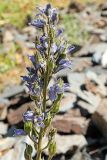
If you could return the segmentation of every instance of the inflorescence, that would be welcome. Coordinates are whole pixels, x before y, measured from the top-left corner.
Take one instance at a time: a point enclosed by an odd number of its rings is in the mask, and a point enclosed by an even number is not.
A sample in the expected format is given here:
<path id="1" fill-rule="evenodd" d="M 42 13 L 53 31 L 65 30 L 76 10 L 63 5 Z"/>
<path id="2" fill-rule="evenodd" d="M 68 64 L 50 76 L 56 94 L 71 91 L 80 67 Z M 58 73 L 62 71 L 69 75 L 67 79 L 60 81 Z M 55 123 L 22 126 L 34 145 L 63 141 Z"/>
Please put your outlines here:
<path id="1" fill-rule="evenodd" d="M 58 10 L 54 8 L 49 4 L 48 4 L 43 8 L 36 8 L 38 9 L 38 13 L 35 20 L 31 21 L 31 25 L 35 27 L 38 31 L 38 34 L 35 39 L 35 51 L 34 55 L 32 55 L 28 56 L 28 57 L 32 64 L 30 67 L 27 67 L 27 72 L 28 72 L 27 76 L 22 76 L 22 78 L 26 85 L 31 98 L 35 103 L 35 107 L 34 111 L 29 110 L 25 112 L 23 116 L 24 124 L 24 130 L 20 129 L 16 129 L 15 131 L 15 135 L 28 135 L 33 141 L 36 147 L 37 151 L 37 160 L 40 160 L 42 149 L 41 144 L 40 144 L 47 130 L 47 129 L 50 125 L 52 120 L 55 115 L 59 110 L 60 101 L 61 101 L 63 94 L 68 88 L 68 84 L 62 83 L 64 82 L 60 79 L 55 79 L 55 83 L 49 87 L 48 88 L 52 76 L 61 70 L 66 68 L 70 68 L 70 70 L 72 65 L 71 62 L 67 57 L 67 55 L 73 52 L 74 48 L 74 47 L 67 44 L 67 41 L 64 41 L 63 38 L 62 33 L 63 35 L 63 29 L 59 29 L 57 28 L 58 20 Z M 55 133 L 55 129 L 51 128 L 48 134 L 49 142 L 47 146 L 48 148 L 51 144 L 49 151 L 50 152 L 54 151 L 51 148 L 54 146 L 55 142 L 53 142 L 53 138 Z M 50 100 L 51 102 L 51 107 L 49 108 L 46 107 L 46 103 Z M 54 153 L 50 153 L 52 158 Z M 28 153 L 26 152 L 25 156 Z"/>

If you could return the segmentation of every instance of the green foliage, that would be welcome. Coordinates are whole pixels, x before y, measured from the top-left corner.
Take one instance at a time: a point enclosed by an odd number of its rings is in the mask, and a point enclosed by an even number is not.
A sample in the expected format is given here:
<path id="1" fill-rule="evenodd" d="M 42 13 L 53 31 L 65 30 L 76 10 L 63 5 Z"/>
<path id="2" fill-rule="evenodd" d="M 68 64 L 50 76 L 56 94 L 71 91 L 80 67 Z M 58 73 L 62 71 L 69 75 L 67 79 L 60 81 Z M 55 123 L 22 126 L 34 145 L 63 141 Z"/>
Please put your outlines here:
<path id="1" fill-rule="evenodd" d="M 26 16 L 30 14 L 32 9 L 34 8 L 33 5 L 34 7 L 34 2 L 36 1 L 32 0 L 30 1 L 26 0 L 20 1 L 22 0 L 0 0 L 0 20 L 4 21 L 4 25 L 5 23 L 9 23 L 13 24 L 19 28 L 23 27 L 25 23 L 24 24 L 26 17 Z"/>
<path id="2" fill-rule="evenodd" d="M 78 19 L 77 18 L 75 15 L 69 14 L 64 14 L 62 15 L 61 16 L 62 20 L 62 24 L 64 24 L 64 28 L 66 32 L 68 38 L 71 43 L 82 44 L 88 40 L 89 36 L 88 32 L 86 30 L 85 32 L 84 25 L 82 24 L 83 22 Z"/>
<path id="3" fill-rule="evenodd" d="M 16 63 L 15 56 L 15 49 L 13 48 L 11 48 L 8 53 L 4 53 L 0 54 L 0 73 L 3 73 L 7 71 L 8 70 L 13 69 L 11 68 L 15 67 Z M 0 46 L 0 49 L 2 49 L 2 46 Z"/>

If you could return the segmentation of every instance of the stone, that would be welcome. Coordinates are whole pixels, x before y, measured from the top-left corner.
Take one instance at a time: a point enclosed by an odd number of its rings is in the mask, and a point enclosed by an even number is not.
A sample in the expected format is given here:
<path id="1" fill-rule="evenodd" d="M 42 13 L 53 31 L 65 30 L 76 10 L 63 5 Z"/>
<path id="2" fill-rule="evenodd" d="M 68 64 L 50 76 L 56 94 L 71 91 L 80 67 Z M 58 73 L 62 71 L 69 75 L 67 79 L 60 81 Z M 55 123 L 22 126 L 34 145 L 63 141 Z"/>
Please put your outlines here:
<path id="1" fill-rule="evenodd" d="M 102 68 L 101 66 L 93 66 L 95 67 L 91 66 L 93 67 L 86 68 L 84 72 L 91 71 L 99 75 L 107 75 L 107 70 Z"/>
<path id="2" fill-rule="evenodd" d="M 3 123 L 5 122 L 0 122 L 0 135 L 5 135 L 7 133 L 8 125 L 8 124 Z"/>
<path id="3" fill-rule="evenodd" d="M 77 150 L 75 154 L 74 155 L 71 160 L 93 160 L 89 154 L 85 151 L 83 150 L 81 153 L 80 150 Z"/>
<path id="4" fill-rule="evenodd" d="M 67 78 L 68 78 L 68 82 L 70 85 L 70 91 L 76 94 L 77 92 L 80 88 L 80 86 L 82 86 L 85 82 L 85 73 L 79 73 L 73 72 L 75 73 L 68 73 Z"/>
<path id="5" fill-rule="evenodd" d="M 104 51 L 106 52 L 104 52 L 101 60 L 101 64 L 103 68 L 107 68 L 107 50 Z"/>
<path id="6" fill-rule="evenodd" d="M 0 159 L 1 160 L 5 160 L 7 159 L 12 160 L 16 159 L 17 160 L 25 160 L 24 156 L 25 144 L 26 143 L 31 145 L 33 149 L 32 157 L 33 156 L 36 154 L 33 144 L 33 143 L 28 136 L 22 136 L 18 137 L 14 137 L 16 140 L 14 144 L 13 141 L 11 143 L 10 140 L 14 140 L 12 138 L 8 138 L 8 141 L 7 141 L 4 139 L 3 139 L 5 144 L 5 142 L 7 142 L 6 146 L 2 151 L 1 153 L 5 150 L 6 151 L 2 154 L 1 154 Z M 8 143 L 10 142 L 11 145 L 9 147 Z M 3 147 L 3 144 L 2 145 Z"/>
<path id="7" fill-rule="evenodd" d="M 72 63 L 73 67 L 72 68 L 73 72 L 80 72 L 84 71 L 85 68 L 87 68 L 92 65 L 91 58 L 89 57 L 82 58 L 84 57 L 80 58 L 81 57 L 77 58 L 74 58 L 72 61 L 73 65 Z"/>
<path id="8" fill-rule="evenodd" d="M 94 105 L 93 107 L 93 105 L 81 100 L 80 99 L 77 103 L 78 106 L 81 107 L 83 114 L 84 115 L 93 114 L 96 110 L 98 106 L 99 105 Z"/>
<path id="9" fill-rule="evenodd" d="M 105 34 L 100 35 L 100 40 L 104 42 L 107 42 L 107 33 L 103 33 Z"/>
<path id="10" fill-rule="evenodd" d="M 55 138 L 57 149 L 57 154 L 64 154 L 68 151 L 72 151 L 74 146 L 75 147 L 76 147 L 80 149 L 87 145 L 87 142 L 84 136 L 82 135 L 71 135 L 63 136 L 56 134 Z M 47 143 L 47 138 L 44 138 L 43 143 L 44 147 Z M 48 151 L 47 150 L 43 151 L 46 153 L 44 154 L 48 154 Z"/>
<path id="11" fill-rule="evenodd" d="M 90 52 L 93 53 L 94 53 L 92 58 L 93 62 L 98 63 L 96 64 L 100 64 L 102 57 L 102 56 L 105 51 L 106 49 L 107 51 L 107 47 L 106 43 L 100 43 L 96 44 L 93 44 L 90 48 Z"/>
<path id="12" fill-rule="evenodd" d="M 61 101 L 60 105 L 60 109 L 59 112 L 65 112 L 69 110 L 69 109 L 74 107 L 74 103 L 76 102 L 76 95 L 71 93 L 66 93 L 65 92 L 64 97 Z"/>
<path id="13" fill-rule="evenodd" d="M 6 118 L 7 114 L 7 109 L 10 104 L 9 100 L 5 99 L 1 97 L 0 98 L 0 120 L 4 120 Z"/>
<path id="14" fill-rule="evenodd" d="M 6 150 L 12 148 L 15 144 L 17 142 L 18 138 L 14 137 L 9 137 L 5 138 L 1 138 L 0 141 L 0 151 Z"/>
<path id="15" fill-rule="evenodd" d="M 23 119 L 23 113 L 27 111 L 28 109 L 32 109 L 34 105 L 32 102 L 28 102 L 30 103 L 26 103 L 22 105 L 17 109 L 16 110 L 10 109 L 7 116 L 7 121 L 8 119 L 9 124 L 14 125 L 12 124 L 16 124 L 22 121 Z"/>
<path id="16" fill-rule="evenodd" d="M 87 118 L 81 117 L 74 117 L 67 114 L 67 115 L 62 116 L 56 115 L 55 118 L 54 118 L 52 123 L 53 127 L 54 127 L 56 128 L 58 132 L 67 133 L 73 133 L 71 132 L 78 134 L 84 134 L 84 135 L 86 134 L 89 122 L 89 121 L 85 119 Z"/>
<path id="17" fill-rule="evenodd" d="M 100 52 L 95 52 L 97 53 L 93 54 L 92 61 L 96 63 L 96 64 L 100 64 L 101 62 L 102 55 L 103 53 L 99 51 Z"/>
<path id="18" fill-rule="evenodd" d="M 0 96 L 3 98 L 10 98 L 16 96 L 16 95 L 21 93 L 24 92 L 24 86 L 14 85 L 16 86 L 12 86 L 5 88 L 3 92 Z"/>
<path id="19" fill-rule="evenodd" d="M 93 114 L 92 119 L 93 122 L 102 133 L 106 138 L 107 136 L 107 98 L 106 98 L 102 100 L 97 109 L 95 113 Z"/>
<path id="20" fill-rule="evenodd" d="M 81 98 L 83 100 L 94 106 L 98 106 L 101 100 L 101 99 L 99 95 L 94 95 L 93 93 L 85 91 L 81 92 L 83 91 L 79 91 L 77 94 L 77 96 Z"/>
<path id="21" fill-rule="evenodd" d="M 90 91 L 95 94 L 100 94 L 102 96 L 106 96 L 107 94 L 107 90 L 105 86 L 106 81 L 107 77 L 103 75 L 99 76 L 101 75 L 98 75 L 95 73 L 91 71 L 87 71 L 89 72 L 86 72 L 86 79 L 85 86 L 88 91 Z"/>

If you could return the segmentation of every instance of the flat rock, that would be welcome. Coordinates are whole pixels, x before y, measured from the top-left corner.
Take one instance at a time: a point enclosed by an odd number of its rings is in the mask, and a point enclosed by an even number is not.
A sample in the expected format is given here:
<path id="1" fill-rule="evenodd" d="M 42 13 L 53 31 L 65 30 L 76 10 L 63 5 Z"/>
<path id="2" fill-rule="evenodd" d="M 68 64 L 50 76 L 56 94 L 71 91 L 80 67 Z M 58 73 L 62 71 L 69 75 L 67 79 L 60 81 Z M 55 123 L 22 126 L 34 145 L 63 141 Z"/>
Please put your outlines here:
<path id="1" fill-rule="evenodd" d="M 32 156 L 34 156 L 36 153 L 34 148 L 33 143 L 28 136 L 19 136 L 21 137 L 8 138 L 2 139 L 1 143 L 2 142 L 1 144 L 0 142 L 0 146 L 3 146 L 1 147 L 2 149 L 0 151 L 1 151 L 0 160 L 8 160 L 6 159 L 11 160 L 15 160 L 13 159 L 20 160 L 25 160 L 24 156 L 25 144 L 26 143 L 32 146 L 33 150 Z"/>
<path id="2" fill-rule="evenodd" d="M 1 138 L 0 141 L 0 151 L 6 150 L 12 148 L 15 144 L 17 142 L 18 138 L 14 137 L 10 137 L 6 138 Z"/>
<path id="3" fill-rule="evenodd" d="M 99 105 L 99 106 L 94 114 L 93 113 L 92 120 L 93 122 L 103 134 L 106 138 L 107 136 L 107 99 L 105 99 L 107 98 L 103 99 Z"/>
<path id="4" fill-rule="evenodd" d="M 78 134 L 86 134 L 89 122 L 89 121 L 85 119 L 87 118 L 81 117 L 74 117 L 69 115 L 71 114 L 67 114 L 63 116 L 60 116 L 56 115 L 55 118 L 54 118 L 52 123 L 53 127 L 54 127 L 56 128 L 58 132 L 66 133 L 70 133 L 72 132 Z"/>
<path id="5" fill-rule="evenodd" d="M 99 76 L 101 75 L 98 75 L 95 73 L 91 71 L 87 71 L 89 72 L 86 72 L 86 79 L 87 77 L 85 85 L 87 90 L 92 92 L 92 93 L 101 95 L 102 96 L 106 96 L 107 94 L 107 90 L 105 86 L 106 81 L 107 77 L 103 75 Z"/>
<path id="6" fill-rule="evenodd" d="M 56 134 L 55 138 L 57 149 L 57 154 L 62 154 L 60 153 L 64 154 L 68 151 L 72 151 L 73 147 L 75 146 L 80 149 L 88 144 L 87 143 L 87 142 L 84 136 L 82 135 L 71 135 L 63 136 Z M 46 137 L 43 141 L 44 147 L 47 143 Z M 47 150 L 43 151 L 47 154 L 48 154 Z"/>
<path id="7" fill-rule="evenodd" d="M 5 135 L 7 133 L 8 125 L 8 124 L 3 123 L 5 122 L 0 122 L 0 135 Z"/>
<path id="8" fill-rule="evenodd" d="M 96 110 L 98 106 L 96 105 L 93 106 L 93 105 L 81 100 L 79 100 L 77 104 L 79 106 L 82 108 L 83 115 L 93 114 Z"/>
<path id="9" fill-rule="evenodd" d="M 89 57 L 82 58 L 78 57 L 80 58 L 74 58 L 72 61 L 72 66 L 73 64 L 72 70 L 75 72 L 80 72 L 84 71 L 85 68 L 87 68 L 92 65 L 91 58 Z"/>
<path id="10" fill-rule="evenodd" d="M 26 103 L 21 106 L 17 109 L 16 110 L 10 109 L 8 113 L 7 117 L 9 124 L 14 125 L 12 124 L 16 124 L 22 121 L 23 119 L 23 113 L 25 112 L 32 107 L 33 109 L 34 104 L 31 102 L 27 103 Z"/>
<path id="11" fill-rule="evenodd" d="M 87 68 L 86 67 L 85 72 L 90 71 L 97 73 L 96 74 L 100 75 L 104 74 L 107 75 L 107 70 L 102 68 L 101 66 L 95 66 L 93 67 L 94 66 Z"/>
<path id="12" fill-rule="evenodd" d="M 90 49 L 90 52 L 94 53 L 92 59 L 95 63 L 100 64 L 102 57 L 102 56 L 105 51 L 106 49 L 107 51 L 107 47 L 106 43 L 99 43 L 97 44 L 93 44 Z"/>
<path id="13" fill-rule="evenodd" d="M 101 97 L 98 95 L 94 95 L 93 93 L 86 91 L 87 90 L 82 91 L 79 89 L 75 90 L 74 91 L 80 99 L 88 103 L 93 106 L 97 107 L 99 104 L 101 100 Z"/>
<path id="14" fill-rule="evenodd" d="M 76 102 L 76 98 L 77 99 L 75 94 L 70 93 L 66 93 L 65 95 L 64 93 L 64 98 L 62 99 L 60 104 L 60 108 L 59 112 L 65 112 L 69 110 L 70 108 L 74 107 L 74 103 Z"/>
<path id="15" fill-rule="evenodd" d="M 68 79 L 68 81 L 70 85 L 70 91 L 74 93 L 78 93 L 76 92 L 80 89 L 80 85 L 81 87 L 85 82 L 85 73 L 79 73 L 73 72 L 75 73 L 68 73 L 67 77 Z"/>
<path id="16" fill-rule="evenodd" d="M 5 88 L 5 89 L 1 95 L 0 96 L 3 98 L 8 98 L 13 97 L 18 94 L 24 92 L 24 86 L 20 86 L 16 85 L 17 86 L 13 86 Z"/>
<path id="17" fill-rule="evenodd" d="M 77 150 L 75 154 L 74 155 L 71 160 L 93 160 L 89 154 L 85 151 L 83 150 L 81 153 L 80 150 Z"/>
<path id="18" fill-rule="evenodd" d="M 102 57 L 101 62 L 103 68 L 107 68 L 107 49 L 106 49 Z"/>
<path id="19" fill-rule="evenodd" d="M 12 149 L 9 149 L 4 153 L 0 159 L 1 160 L 7 160 L 5 159 L 11 160 L 15 160 L 13 159 L 18 160 L 25 160 L 24 156 L 25 144 L 25 143 L 21 141 L 23 141 L 21 137 L 18 139 L 16 137 L 17 141 L 15 141 L 14 146 L 12 144 L 11 148 Z M 11 142 L 9 143 L 13 144 Z"/>
<path id="20" fill-rule="evenodd" d="M 4 120 L 6 118 L 7 114 L 7 109 L 10 104 L 9 100 L 5 99 L 1 97 L 0 98 L 0 120 Z"/>

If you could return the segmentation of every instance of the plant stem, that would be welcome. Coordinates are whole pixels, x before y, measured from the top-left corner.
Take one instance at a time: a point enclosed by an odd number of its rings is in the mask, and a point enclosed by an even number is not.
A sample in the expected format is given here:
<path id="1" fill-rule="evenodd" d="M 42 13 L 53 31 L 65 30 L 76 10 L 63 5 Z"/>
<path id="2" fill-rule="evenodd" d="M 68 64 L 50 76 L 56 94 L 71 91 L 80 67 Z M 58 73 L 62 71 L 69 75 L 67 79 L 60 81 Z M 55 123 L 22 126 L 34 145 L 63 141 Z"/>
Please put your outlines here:
<path id="1" fill-rule="evenodd" d="M 37 155 L 36 160 L 41 160 L 41 153 L 42 149 L 41 151 L 42 139 L 42 130 L 41 128 L 39 137 L 38 142 Z"/>

